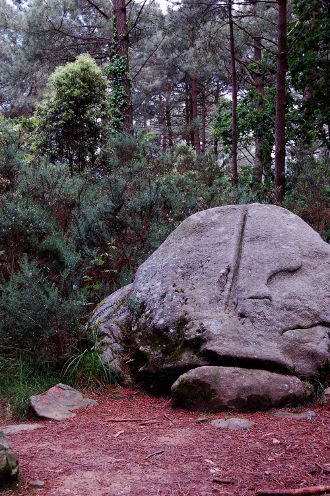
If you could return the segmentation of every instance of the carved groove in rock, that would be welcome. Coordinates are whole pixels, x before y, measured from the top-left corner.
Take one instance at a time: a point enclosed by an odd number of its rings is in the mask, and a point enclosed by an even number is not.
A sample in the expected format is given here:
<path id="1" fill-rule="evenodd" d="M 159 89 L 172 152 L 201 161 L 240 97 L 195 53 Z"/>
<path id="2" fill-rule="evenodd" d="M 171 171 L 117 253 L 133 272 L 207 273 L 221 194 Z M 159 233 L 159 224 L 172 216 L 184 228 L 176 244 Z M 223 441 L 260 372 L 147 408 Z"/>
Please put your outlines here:
<path id="1" fill-rule="evenodd" d="M 228 294 L 226 300 L 225 306 L 225 310 L 230 310 L 232 306 L 234 293 L 237 285 L 238 280 L 243 248 L 244 236 L 246 225 L 248 210 L 249 209 L 245 208 L 242 213 L 235 250 L 234 261 L 231 281 Z"/>

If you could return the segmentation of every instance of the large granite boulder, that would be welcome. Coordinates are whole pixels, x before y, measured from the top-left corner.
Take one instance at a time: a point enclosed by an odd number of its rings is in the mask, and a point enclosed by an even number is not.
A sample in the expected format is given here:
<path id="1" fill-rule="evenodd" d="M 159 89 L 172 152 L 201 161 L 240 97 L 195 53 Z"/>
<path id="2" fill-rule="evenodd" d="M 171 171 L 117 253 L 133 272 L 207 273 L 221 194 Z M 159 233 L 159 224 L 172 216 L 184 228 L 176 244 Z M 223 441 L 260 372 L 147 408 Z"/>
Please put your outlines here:
<path id="1" fill-rule="evenodd" d="M 31 396 L 29 400 L 29 405 L 32 412 L 38 417 L 49 420 L 63 420 L 75 417 L 73 411 L 97 405 L 97 401 L 84 397 L 80 392 L 65 384 L 60 383 L 50 389 L 44 393 L 37 395 Z"/>
<path id="2" fill-rule="evenodd" d="M 330 292 L 329 287 L 330 248 L 311 227 L 294 214 L 280 207 L 268 205 L 254 204 L 220 207 L 200 212 L 185 220 L 138 270 L 129 293 L 130 305 L 123 304 L 125 315 L 130 315 L 131 340 L 136 349 L 135 362 L 139 375 L 153 389 L 168 390 L 181 374 L 200 367 L 235 367 L 246 378 L 246 369 L 272 372 L 280 375 L 310 378 L 316 376 L 321 368 L 325 367 L 329 359 Z M 108 327 L 113 316 L 108 315 Z M 254 386 L 250 376 L 249 388 Z M 255 388 L 260 386 L 256 379 Z M 255 371 L 253 377 L 259 376 Z"/>
<path id="3" fill-rule="evenodd" d="M 18 460 L 16 456 L 11 449 L 8 441 L 4 433 L 0 430 L 0 488 L 7 482 L 11 481 L 17 477 L 19 469 Z"/>

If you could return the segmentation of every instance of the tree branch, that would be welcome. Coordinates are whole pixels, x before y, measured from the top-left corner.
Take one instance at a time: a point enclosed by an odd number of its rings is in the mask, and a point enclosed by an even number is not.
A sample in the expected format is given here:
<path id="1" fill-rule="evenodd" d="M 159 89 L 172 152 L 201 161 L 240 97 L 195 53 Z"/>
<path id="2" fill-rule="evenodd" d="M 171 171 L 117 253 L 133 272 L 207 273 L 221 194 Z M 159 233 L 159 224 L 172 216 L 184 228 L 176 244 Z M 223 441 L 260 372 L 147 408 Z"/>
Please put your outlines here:
<path id="1" fill-rule="evenodd" d="M 99 12 L 104 18 L 108 20 L 110 19 L 110 15 L 109 15 L 105 12 L 99 7 L 95 4 L 93 0 L 86 0 L 90 6 L 91 6 Z"/>

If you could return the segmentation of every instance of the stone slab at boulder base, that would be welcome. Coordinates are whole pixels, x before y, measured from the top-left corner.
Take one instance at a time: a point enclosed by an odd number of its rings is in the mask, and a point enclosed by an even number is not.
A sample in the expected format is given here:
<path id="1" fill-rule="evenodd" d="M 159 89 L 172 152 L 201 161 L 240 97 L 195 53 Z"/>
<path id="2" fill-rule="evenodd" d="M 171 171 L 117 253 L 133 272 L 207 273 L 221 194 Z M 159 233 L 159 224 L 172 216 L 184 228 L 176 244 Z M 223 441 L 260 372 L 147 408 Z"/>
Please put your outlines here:
<path id="1" fill-rule="evenodd" d="M 204 366 L 192 370 L 180 376 L 172 387 L 172 396 L 175 404 L 185 406 L 195 410 L 223 411 L 228 410 L 242 411 L 249 410 L 263 410 L 288 404 L 295 404 L 303 401 L 309 394 L 301 380 L 296 377 L 262 370 L 215 366 Z"/>
<path id="2" fill-rule="evenodd" d="M 221 207 L 199 212 L 184 221 L 137 271 L 133 285 L 124 289 L 131 303 L 130 307 L 124 302 L 120 308 L 131 327 L 131 343 L 137 351 L 134 364 L 139 376 L 153 390 L 168 391 L 181 375 L 194 369 L 207 366 L 213 371 L 214 367 L 237 368 L 243 382 L 247 376 L 246 369 L 277 373 L 279 382 L 291 376 L 300 392 L 304 386 L 295 377 L 312 379 L 329 361 L 330 291 L 330 248 L 311 227 L 294 214 L 280 207 L 269 205 L 253 204 Z M 263 395 L 255 372 L 249 379 L 249 387 L 258 389 L 258 395 Z M 107 327 L 115 323 L 115 314 L 107 314 Z M 228 404 L 232 393 L 228 388 Z M 270 388 L 267 384 L 265 396 Z"/>
<path id="3" fill-rule="evenodd" d="M 11 449 L 8 441 L 4 433 L 0 430 L 0 488 L 5 484 L 3 483 L 9 482 L 14 479 L 18 476 L 19 469 L 18 460 L 16 456 Z"/>
<path id="4" fill-rule="evenodd" d="M 62 420 L 75 417 L 73 411 L 91 406 L 97 405 L 97 402 L 91 399 L 85 397 L 78 391 L 65 384 L 58 384 L 42 394 L 33 396 L 30 397 L 30 407 L 33 413 L 39 417 L 50 420 Z"/>

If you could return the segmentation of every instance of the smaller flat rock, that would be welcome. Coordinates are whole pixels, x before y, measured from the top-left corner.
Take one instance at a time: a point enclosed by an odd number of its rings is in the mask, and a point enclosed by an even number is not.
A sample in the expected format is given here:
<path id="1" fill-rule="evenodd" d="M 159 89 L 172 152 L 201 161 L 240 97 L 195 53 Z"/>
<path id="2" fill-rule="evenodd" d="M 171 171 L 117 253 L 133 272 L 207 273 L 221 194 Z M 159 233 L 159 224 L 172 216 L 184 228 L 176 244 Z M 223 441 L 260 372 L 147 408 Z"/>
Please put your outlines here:
<path id="1" fill-rule="evenodd" d="M 29 482 L 29 486 L 32 488 L 40 488 L 44 487 L 45 484 L 44 481 L 38 480 L 32 480 L 30 481 Z"/>
<path id="2" fill-rule="evenodd" d="M 305 411 L 301 412 L 292 412 L 285 410 L 278 410 L 273 413 L 273 416 L 280 418 L 286 418 L 298 420 L 312 420 L 312 418 L 316 417 L 316 413 L 314 411 L 310 410 Z"/>
<path id="3" fill-rule="evenodd" d="M 196 422 L 198 424 L 200 424 L 208 422 L 210 419 L 206 417 L 201 417 L 197 419 Z"/>
<path id="4" fill-rule="evenodd" d="M 33 396 L 30 397 L 30 407 L 34 414 L 42 418 L 52 420 L 62 420 L 71 418 L 75 416 L 72 410 L 76 410 L 97 405 L 97 402 L 91 399 L 84 397 L 80 392 L 65 384 L 58 384 L 51 388 L 46 392 L 42 394 Z"/>
<path id="5" fill-rule="evenodd" d="M 37 430 L 37 429 L 44 428 L 44 425 L 33 423 L 24 423 L 20 424 L 16 424 L 8 425 L 2 428 L 2 431 L 7 435 L 11 435 L 18 434 L 22 432 Z"/>
<path id="6" fill-rule="evenodd" d="M 253 422 L 246 419 L 238 418 L 231 418 L 229 419 L 215 419 L 211 421 L 211 425 L 212 425 L 218 428 L 223 428 L 233 430 L 238 430 L 245 429 L 249 428 L 253 426 Z"/>
<path id="7" fill-rule="evenodd" d="M 11 449 L 11 448 L 5 434 L 0 430 L 0 487 L 6 482 L 15 479 L 18 475 L 19 469 L 18 460 L 16 456 Z"/>

